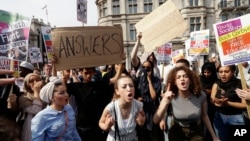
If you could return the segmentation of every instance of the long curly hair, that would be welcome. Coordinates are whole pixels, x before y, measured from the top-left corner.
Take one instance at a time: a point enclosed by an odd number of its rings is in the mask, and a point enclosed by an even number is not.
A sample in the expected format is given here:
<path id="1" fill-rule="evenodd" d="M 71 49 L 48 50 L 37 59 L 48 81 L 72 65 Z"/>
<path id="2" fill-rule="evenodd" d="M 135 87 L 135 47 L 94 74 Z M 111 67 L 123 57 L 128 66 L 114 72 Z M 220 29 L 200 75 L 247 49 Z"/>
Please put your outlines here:
<path id="1" fill-rule="evenodd" d="M 187 75 L 190 80 L 189 91 L 193 94 L 198 97 L 199 95 L 200 97 L 202 89 L 201 84 L 199 78 L 194 72 L 187 67 L 183 66 L 179 66 L 181 67 L 174 67 L 170 72 L 168 75 L 167 85 L 168 84 L 170 84 L 170 89 L 174 94 L 175 92 L 175 97 L 178 93 L 178 88 L 176 84 L 176 76 L 178 72 L 182 70 L 186 72 Z"/>

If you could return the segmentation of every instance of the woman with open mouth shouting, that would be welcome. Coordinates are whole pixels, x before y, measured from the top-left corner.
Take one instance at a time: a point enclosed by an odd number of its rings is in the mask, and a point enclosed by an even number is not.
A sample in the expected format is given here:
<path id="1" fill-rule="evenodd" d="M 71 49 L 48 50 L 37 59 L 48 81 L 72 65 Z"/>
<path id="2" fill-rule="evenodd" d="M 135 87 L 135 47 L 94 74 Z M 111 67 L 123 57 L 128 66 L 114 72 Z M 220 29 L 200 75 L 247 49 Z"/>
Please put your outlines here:
<path id="1" fill-rule="evenodd" d="M 188 68 L 183 66 L 179 66 L 181 67 L 176 67 L 172 69 L 168 75 L 168 79 L 167 83 L 168 85 L 158 108 L 154 116 L 153 121 L 158 124 L 163 118 L 168 107 L 171 106 L 172 110 L 173 120 L 173 125 L 170 127 L 168 136 L 170 141 L 186 141 L 184 140 L 193 141 L 205 141 L 204 134 L 204 129 L 201 123 L 202 121 L 210 133 L 212 137 L 213 141 L 217 141 L 219 140 L 216 136 L 212 128 L 211 123 L 208 117 L 207 112 L 207 105 L 206 94 L 202 91 L 201 84 L 197 75 Z"/>
<path id="2" fill-rule="evenodd" d="M 41 90 L 40 92 L 40 96 L 41 100 L 49 104 L 46 108 L 37 114 L 32 120 L 31 130 L 32 132 L 32 141 L 52 141 L 50 140 L 59 141 L 69 141 L 67 140 L 76 141 L 81 141 L 81 139 L 76 129 L 75 118 L 75 114 L 73 108 L 68 104 L 69 100 L 69 96 L 67 92 L 67 89 L 65 84 L 61 82 L 61 80 L 55 77 L 55 78 L 51 77 L 53 78 L 50 78 L 50 82 L 45 85 Z"/>

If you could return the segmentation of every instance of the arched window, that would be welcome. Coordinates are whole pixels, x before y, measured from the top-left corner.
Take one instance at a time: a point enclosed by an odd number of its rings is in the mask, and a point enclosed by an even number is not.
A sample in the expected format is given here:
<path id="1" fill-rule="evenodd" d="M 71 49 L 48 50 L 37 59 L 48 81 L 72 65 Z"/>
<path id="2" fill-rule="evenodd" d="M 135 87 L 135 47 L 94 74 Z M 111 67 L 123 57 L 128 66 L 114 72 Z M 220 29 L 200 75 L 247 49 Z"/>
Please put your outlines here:
<path id="1" fill-rule="evenodd" d="M 225 21 L 229 19 L 229 14 L 225 13 L 221 15 L 222 22 L 223 21 Z"/>
<path id="2" fill-rule="evenodd" d="M 234 15 L 234 17 L 239 17 L 243 15 L 243 13 L 241 12 L 236 12 Z"/>

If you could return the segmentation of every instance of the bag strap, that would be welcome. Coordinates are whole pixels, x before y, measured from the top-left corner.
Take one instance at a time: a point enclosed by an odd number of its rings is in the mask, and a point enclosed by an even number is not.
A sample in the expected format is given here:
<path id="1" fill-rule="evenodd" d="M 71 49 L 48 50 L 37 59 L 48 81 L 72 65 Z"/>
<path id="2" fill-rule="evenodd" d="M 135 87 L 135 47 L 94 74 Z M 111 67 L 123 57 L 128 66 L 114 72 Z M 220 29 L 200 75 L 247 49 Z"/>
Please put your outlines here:
<path id="1" fill-rule="evenodd" d="M 64 130 L 56 140 L 56 141 L 60 141 L 62 136 L 65 134 L 68 124 L 68 116 L 66 111 L 64 111 L 65 125 L 65 126 Z"/>
<path id="2" fill-rule="evenodd" d="M 119 141 L 121 141 L 120 134 L 118 126 L 117 117 L 115 107 L 115 102 L 112 103 L 114 103 L 114 107 L 115 119 L 115 141 L 116 141 L 116 134 L 118 134 L 118 137 Z"/>

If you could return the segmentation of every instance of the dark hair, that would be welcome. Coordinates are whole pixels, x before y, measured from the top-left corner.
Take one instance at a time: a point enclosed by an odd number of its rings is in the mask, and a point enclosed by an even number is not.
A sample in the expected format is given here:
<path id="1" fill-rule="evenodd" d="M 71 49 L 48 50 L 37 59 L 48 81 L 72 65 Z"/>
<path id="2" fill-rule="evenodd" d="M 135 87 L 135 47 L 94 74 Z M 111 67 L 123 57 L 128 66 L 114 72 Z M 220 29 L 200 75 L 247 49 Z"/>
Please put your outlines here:
<path id="1" fill-rule="evenodd" d="M 176 76 L 177 72 L 182 70 L 185 71 L 190 80 L 190 82 L 189 89 L 191 93 L 197 96 L 200 96 L 201 94 L 202 89 L 201 84 L 199 80 L 199 78 L 193 71 L 188 68 L 184 66 L 179 66 L 181 67 L 174 67 L 170 72 L 168 75 L 167 85 L 168 84 L 170 84 L 170 90 L 177 95 L 178 93 L 178 88 L 175 83 L 176 79 Z"/>
<path id="2" fill-rule="evenodd" d="M 186 67 L 190 67 L 190 64 L 188 60 L 183 58 L 178 60 L 177 59 L 176 63 L 182 63 L 186 65 Z"/>
<path id="3" fill-rule="evenodd" d="M 229 65 L 225 67 L 229 67 L 229 69 L 233 72 L 237 71 L 236 70 L 236 66 L 234 65 Z M 219 70 L 222 66 L 221 65 L 219 66 L 217 71 L 219 71 Z"/>
<path id="4" fill-rule="evenodd" d="M 215 64 L 211 62 L 207 62 L 205 63 L 204 63 L 201 69 L 201 76 L 204 76 L 204 71 L 207 70 L 211 72 L 212 74 L 211 73 L 211 78 L 217 79 L 217 75 L 216 72 L 217 72 Z"/>
<path id="5" fill-rule="evenodd" d="M 157 62 L 157 57 L 156 59 L 155 55 L 153 51 L 147 58 L 146 60 L 149 61 L 150 56 L 154 57 L 153 58 L 153 64 L 156 64 Z"/>
<path id="6" fill-rule="evenodd" d="M 14 140 L 19 139 L 20 135 L 19 130 L 18 124 L 17 126 L 16 122 L 13 121 L 5 118 L 0 117 L 0 141 L 16 141 Z"/>

